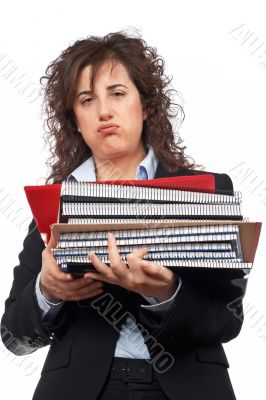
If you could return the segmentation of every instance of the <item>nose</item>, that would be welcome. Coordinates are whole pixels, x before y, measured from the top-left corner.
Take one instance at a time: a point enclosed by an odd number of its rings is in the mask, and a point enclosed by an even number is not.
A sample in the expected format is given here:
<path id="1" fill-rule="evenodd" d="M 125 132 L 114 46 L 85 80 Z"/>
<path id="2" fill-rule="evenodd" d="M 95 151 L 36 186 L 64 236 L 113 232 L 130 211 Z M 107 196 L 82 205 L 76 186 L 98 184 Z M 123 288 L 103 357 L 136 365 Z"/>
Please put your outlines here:
<path id="1" fill-rule="evenodd" d="M 106 98 L 104 99 L 99 99 L 98 102 L 98 116 L 100 121 L 104 120 L 105 121 L 111 119 L 113 116 L 113 111 L 110 102 Z"/>

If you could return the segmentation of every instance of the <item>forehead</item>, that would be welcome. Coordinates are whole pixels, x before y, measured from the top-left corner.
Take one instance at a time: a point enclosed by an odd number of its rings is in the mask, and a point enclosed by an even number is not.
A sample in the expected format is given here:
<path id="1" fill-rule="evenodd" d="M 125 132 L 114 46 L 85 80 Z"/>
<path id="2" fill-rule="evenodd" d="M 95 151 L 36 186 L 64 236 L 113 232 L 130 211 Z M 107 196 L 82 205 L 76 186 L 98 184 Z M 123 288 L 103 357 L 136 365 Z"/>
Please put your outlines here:
<path id="1" fill-rule="evenodd" d="M 127 70 L 124 65 L 119 62 L 113 62 L 109 61 L 104 63 L 98 70 L 95 76 L 94 81 L 94 85 L 101 84 L 110 84 L 111 82 L 118 83 L 130 83 L 131 81 L 130 77 Z M 90 85 L 92 66 L 88 65 L 82 69 L 79 75 L 77 85 L 79 89 L 86 88 Z"/>

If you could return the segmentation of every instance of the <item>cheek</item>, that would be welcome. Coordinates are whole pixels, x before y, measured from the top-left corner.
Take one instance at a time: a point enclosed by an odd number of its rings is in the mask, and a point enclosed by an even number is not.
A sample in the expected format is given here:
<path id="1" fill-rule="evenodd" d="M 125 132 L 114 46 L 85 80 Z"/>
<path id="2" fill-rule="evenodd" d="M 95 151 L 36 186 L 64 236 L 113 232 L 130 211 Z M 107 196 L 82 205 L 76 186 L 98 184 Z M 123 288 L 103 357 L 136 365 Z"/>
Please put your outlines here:
<path id="1" fill-rule="evenodd" d="M 96 139 L 95 136 L 95 129 L 97 128 L 95 124 L 92 123 L 93 118 L 89 117 L 85 114 L 81 114 L 79 115 L 78 116 L 78 125 L 80 129 L 80 133 L 82 136 L 85 142 L 89 145 Z"/>
<path id="2" fill-rule="evenodd" d="M 135 102 L 134 107 L 136 113 L 140 115 L 141 118 L 142 114 L 142 105 L 140 101 L 139 100 Z"/>
<path id="3" fill-rule="evenodd" d="M 81 113 L 77 113 L 77 119 L 80 126 L 84 128 L 86 126 L 89 124 L 89 120 L 88 116 L 84 113 L 80 112 Z"/>
<path id="4" fill-rule="evenodd" d="M 136 123 L 138 121 L 142 122 L 143 120 L 142 106 L 141 103 L 134 101 L 136 102 L 131 102 L 128 106 L 127 111 L 127 115 L 131 117 L 132 122 Z"/>
<path id="5" fill-rule="evenodd" d="M 91 118 L 89 118 L 89 113 L 85 106 L 80 104 L 79 104 L 75 107 L 74 108 L 74 112 L 78 126 L 83 126 L 83 129 L 85 125 L 89 124 Z"/>

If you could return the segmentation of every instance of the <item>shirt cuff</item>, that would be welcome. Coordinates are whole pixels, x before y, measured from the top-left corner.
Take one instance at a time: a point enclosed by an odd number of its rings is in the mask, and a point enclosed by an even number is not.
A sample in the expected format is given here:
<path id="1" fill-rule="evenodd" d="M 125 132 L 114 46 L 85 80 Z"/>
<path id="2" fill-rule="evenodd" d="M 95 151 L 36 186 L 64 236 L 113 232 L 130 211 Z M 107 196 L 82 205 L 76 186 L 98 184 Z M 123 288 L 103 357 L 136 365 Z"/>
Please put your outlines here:
<path id="1" fill-rule="evenodd" d="M 153 311 L 167 311 L 171 306 L 173 304 L 176 297 L 180 290 L 182 285 L 182 281 L 180 276 L 177 275 L 178 284 L 177 288 L 175 292 L 171 298 L 162 302 L 158 302 L 154 297 L 150 297 L 142 295 L 151 305 L 141 305 L 142 308 Z"/>
<path id="2" fill-rule="evenodd" d="M 35 289 L 36 296 L 38 304 L 42 312 L 42 318 L 44 318 L 49 311 L 49 315 L 52 314 L 55 316 L 59 311 L 62 307 L 64 303 L 63 299 L 56 303 L 54 303 L 46 299 L 42 293 L 40 287 L 40 273 L 39 273 L 36 280 Z"/>

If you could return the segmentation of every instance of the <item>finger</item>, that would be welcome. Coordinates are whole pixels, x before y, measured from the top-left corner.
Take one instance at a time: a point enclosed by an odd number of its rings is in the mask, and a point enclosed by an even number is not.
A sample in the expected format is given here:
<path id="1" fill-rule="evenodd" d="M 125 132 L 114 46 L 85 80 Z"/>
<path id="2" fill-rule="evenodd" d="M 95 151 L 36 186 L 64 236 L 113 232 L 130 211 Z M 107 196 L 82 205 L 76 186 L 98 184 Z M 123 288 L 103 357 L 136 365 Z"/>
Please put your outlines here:
<path id="1" fill-rule="evenodd" d="M 108 232 L 108 252 L 110 263 L 111 264 L 115 265 L 119 265 L 121 261 L 120 255 L 119 252 L 114 235 L 110 232 Z"/>
<path id="2" fill-rule="evenodd" d="M 93 265 L 98 272 L 98 274 L 96 273 L 86 273 L 85 275 L 86 279 L 87 277 L 91 277 L 95 276 L 98 277 L 94 279 L 96 279 L 107 282 L 111 282 L 114 277 L 114 275 L 110 267 L 108 266 L 104 263 L 97 257 L 95 253 L 91 252 L 90 252 L 88 256 Z"/>
<path id="3" fill-rule="evenodd" d="M 148 251 L 148 248 L 144 248 L 140 249 L 134 249 L 133 252 L 129 253 L 126 257 L 128 264 L 129 268 L 133 268 L 140 267 L 141 259 Z"/>
<path id="4" fill-rule="evenodd" d="M 91 279 L 85 279 L 82 277 L 83 278 L 75 279 L 75 280 L 62 283 L 58 283 L 58 286 L 67 290 L 76 291 L 78 291 L 84 288 L 92 287 L 90 288 L 92 288 L 98 285 L 102 285 L 102 283 L 98 281 Z"/>
<path id="5" fill-rule="evenodd" d="M 147 247 L 143 247 L 145 248 L 135 249 L 130 253 L 128 254 L 133 254 L 137 256 L 142 257 L 147 253 L 149 252 L 149 248 Z"/>
<path id="6" fill-rule="evenodd" d="M 99 286 L 99 287 L 102 286 L 102 283 L 103 282 L 94 280 L 88 281 L 83 278 L 82 281 L 83 282 L 76 282 L 78 281 L 64 283 L 58 282 L 51 282 L 51 286 L 53 285 L 54 288 L 67 292 L 77 292 L 77 293 L 85 288 L 92 288 Z"/>
<path id="7" fill-rule="evenodd" d="M 62 271 L 53 254 L 51 250 L 51 249 L 56 247 L 56 243 L 52 233 L 49 241 L 46 247 L 44 255 L 46 259 L 46 262 L 50 263 L 50 270 L 48 273 L 54 278 L 64 282 L 72 281 L 77 278 L 75 278 L 70 274 L 68 274 Z M 51 265 L 53 265 L 52 267 L 51 269 Z"/>
<path id="8" fill-rule="evenodd" d="M 172 271 L 169 269 L 159 264 L 149 261 L 145 260 L 141 260 L 141 268 L 149 275 L 155 278 L 160 278 L 167 281 L 172 277 Z"/>
<path id="9" fill-rule="evenodd" d="M 111 232 L 108 232 L 108 257 L 109 255 L 110 266 L 114 274 L 120 279 L 126 279 L 127 274 L 128 270 L 124 261 L 122 261 L 119 252 L 116 242 L 115 237 Z"/>
<path id="10" fill-rule="evenodd" d="M 52 233 L 51 231 L 51 236 L 49 241 L 46 247 L 47 250 L 50 251 L 51 251 L 51 249 L 56 247 L 56 243 Z"/>
<path id="11" fill-rule="evenodd" d="M 91 279 L 97 281 L 106 281 L 106 278 L 99 273 L 89 272 L 84 274 L 84 278 L 85 280 L 89 280 Z"/>
<path id="12" fill-rule="evenodd" d="M 75 301 L 83 299 L 88 298 L 95 296 L 100 293 L 103 292 L 103 287 L 98 285 L 97 287 L 97 285 L 92 288 L 90 287 L 86 287 L 78 291 L 66 291 L 62 292 L 61 297 L 62 298 L 69 301 Z"/>
<path id="13" fill-rule="evenodd" d="M 66 282 L 75 280 L 75 278 L 70 274 L 63 272 L 60 267 L 52 253 L 48 250 L 48 252 L 46 248 L 43 252 L 43 266 L 45 266 L 46 272 L 49 276 L 51 279 L 55 279 L 62 282 Z"/>
<path id="14" fill-rule="evenodd" d="M 77 281 L 77 278 L 70 274 L 62 271 L 59 264 L 58 264 L 53 256 L 50 256 L 54 259 L 47 262 L 50 262 L 48 274 L 50 275 L 51 279 L 53 279 L 63 283 Z"/>

